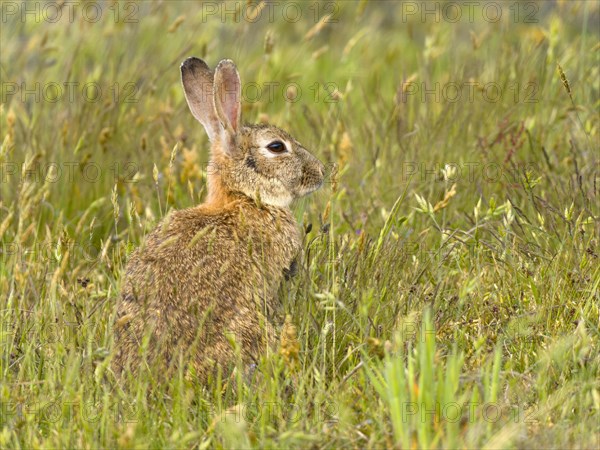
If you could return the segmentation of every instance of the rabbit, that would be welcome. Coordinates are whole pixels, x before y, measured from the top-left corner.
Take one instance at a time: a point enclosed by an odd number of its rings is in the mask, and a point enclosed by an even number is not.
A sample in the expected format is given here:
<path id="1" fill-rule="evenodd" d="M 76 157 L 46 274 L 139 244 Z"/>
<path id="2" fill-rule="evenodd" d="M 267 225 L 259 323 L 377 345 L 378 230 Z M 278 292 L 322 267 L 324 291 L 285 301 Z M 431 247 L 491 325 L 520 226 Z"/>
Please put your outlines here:
<path id="1" fill-rule="evenodd" d="M 147 237 L 144 245 L 134 251 L 127 264 L 114 326 L 115 342 L 114 371 L 119 377 L 124 373 L 138 374 L 140 368 L 160 368 L 158 372 L 167 375 L 183 365 L 187 375 L 205 383 L 220 366 L 224 374 L 229 373 L 238 359 L 236 347 L 244 367 L 255 367 L 260 356 L 277 348 L 278 310 L 277 291 L 285 274 L 289 272 L 301 250 L 302 240 L 299 227 L 289 207 L 291 202 L 320 188 L 324 180 L 325 166 L 288 133 L 272 125 L 242 125 L 241 120 L 241 83 L 237 68 L 230 59 L 221 60 L 213 72 L 202 59 L 190 57 L 181 64 L 181 75 L 185 98 L 193 116 L 202 124 L 208 135 L 211 146 L 206 201 L 198 206 L 170 213 Z"/>

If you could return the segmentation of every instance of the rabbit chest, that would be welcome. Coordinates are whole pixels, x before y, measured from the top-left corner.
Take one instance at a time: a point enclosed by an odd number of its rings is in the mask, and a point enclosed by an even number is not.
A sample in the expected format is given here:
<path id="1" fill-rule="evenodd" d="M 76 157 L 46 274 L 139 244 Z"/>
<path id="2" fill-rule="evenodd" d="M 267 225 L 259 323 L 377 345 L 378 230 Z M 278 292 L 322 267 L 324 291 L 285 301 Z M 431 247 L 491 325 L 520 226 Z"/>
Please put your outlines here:
<path id="1" fill-rule="evenodd" d="M 239 242 L 240 247 L 237 252 L 241 258 L 246 259 L 247 266 L 252 268 L 254 282 L 266 283 L 276 290 L 284 274 L 289 268 L 301 249 L 301 237 L 294 217 L 289 209 L 264 206 L 259 209 L 253 208 L 249 209 L 240 208 L 233 239 Z"/>

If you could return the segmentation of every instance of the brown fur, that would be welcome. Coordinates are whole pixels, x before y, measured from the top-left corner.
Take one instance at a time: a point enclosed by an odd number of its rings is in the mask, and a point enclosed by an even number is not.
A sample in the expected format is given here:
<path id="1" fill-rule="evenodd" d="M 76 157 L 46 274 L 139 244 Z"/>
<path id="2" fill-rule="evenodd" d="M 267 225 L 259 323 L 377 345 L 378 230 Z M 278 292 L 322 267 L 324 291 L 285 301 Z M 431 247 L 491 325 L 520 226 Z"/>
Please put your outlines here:
<path id="1" fill-rule="evenodd" d="M 190 108 L 212 137 L 211 162 L 208 172 L 209 193 L 206 203 L 196 207 L 173 212 L 147 237 L 145 244 L 134 253 L 128 263 L 115 325 L 116 350 L 113 366 L 116 372 L 128 371 L 135 372 L 146 365 L 167 374 L 181 363 L 193 370 L 200 381 L 205 381 L 218 365 L 227 371 L 235 362 L 235 353 L 228 335 L 239 345 L 243 362 L 250 365 L 269 349 L 275 349 L 281 319 L 276 294 L 284 273 L 289 268 L 301 249 L 301 235 L 287 203 L 318 188 L 323 180 L 323 165 L 283 130 L 268 126 L 239 126 L 239 111 L 239 94 L 234 103 L 226 101 L 218 108 L 198 102 L 198 80 L 212 80 L 213 75 L 203 61 L 189 58 L 182 67 L 182 75 Z M 272 156 L 259 144 L 273 139 L 285 141 L 291 147 L 286 154 Z M 238 73 L 232 63 L 227 62 L 218 79 L 225 83 Z M 220 101 L 217 89 L 230 87 L 214 85 L 214 102 Z M 146 345 L 141 344 L 146 336 L 149 340 Z M 190 80 L 189 73 L 197 77 Z"/>

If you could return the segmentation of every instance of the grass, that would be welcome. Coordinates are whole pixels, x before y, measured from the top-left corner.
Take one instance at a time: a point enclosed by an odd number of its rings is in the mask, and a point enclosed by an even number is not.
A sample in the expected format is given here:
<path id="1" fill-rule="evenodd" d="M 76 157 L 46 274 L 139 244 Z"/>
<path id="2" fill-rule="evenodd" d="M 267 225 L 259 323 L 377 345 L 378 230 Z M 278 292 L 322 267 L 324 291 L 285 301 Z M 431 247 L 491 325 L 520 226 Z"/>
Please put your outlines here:
<path id="1" fill-rule="evenodd" d="M 5 448 L 123 447 L 234 448 L 246 447 L 493 448 L 597 448 L 600 444 L 599 152 L 599 10 L 597 2 L 507 3 L 497 24 L 477 6 L 471 22 L 465 9 L 459 23 L 407 14 L 407 2 L 296 2 L 303 15 L 293 23 L 293 10 L 266 4 L 258 21 L 245 2 L 229 3 L 240 10 L 221 19 L 223 5 L 179 2 L 98 3 L 100 18 L 77 3 L 71 24 L 65 11 L 62 21 L 52 24 L 53 12 L 40 3 L 38 15 L 20 16 L 21 3 L 3 2 L 0 131 L 0 233 L 2 237 L 0 276 L 0 447 Z M 115 305 L 128 255 L 168 211 L 193 206 L 203 199 L 208 145 L 206 137 L 187 109 L 179 81 L 179 63 L 190 54 L 205 58 L 212 65 L 225 56 L 236 60 L 245 87 L 244 120 L 267 120 L 287 129 L 329 166 L 330 178 L 324 189 L 293 207 L 305 231 L 305 250 L 298 276 L 281 286 L 281 301 L 291 321 L 289 351 L 260 362 L 275 373 L 249 384 L 238 378 L 237 389 L 218 376 L 209 386 L 198 386 L 180 374 L 164 385 L 142 376 L 123 389 L 110 370 Z M 75 83 L 71 97 L 64 83 Z"/>

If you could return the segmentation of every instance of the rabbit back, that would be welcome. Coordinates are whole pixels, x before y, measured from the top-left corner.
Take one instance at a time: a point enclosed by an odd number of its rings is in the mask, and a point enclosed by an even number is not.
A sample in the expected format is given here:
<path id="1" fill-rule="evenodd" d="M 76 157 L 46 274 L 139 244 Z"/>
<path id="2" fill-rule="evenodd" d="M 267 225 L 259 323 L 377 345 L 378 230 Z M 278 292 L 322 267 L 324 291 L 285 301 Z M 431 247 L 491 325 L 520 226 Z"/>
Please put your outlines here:
<path id="1" fill-rule="evenodd" d="M 283 274 L 299 252 L 301 245 L 297 224 L 289 210 L 265 206 L 258 207 L 253 200 L 241 197 L 224 208 L 215 211 L 206 205 L 173 212 L 147 237 L 145 245 L 134 252 L 128 264 L 116 321 L 117 354 L 115 360 L 115 369 L 135 371 L 144 362 L 139 349 L 145 346 L 145 360 L 155 362 L 167 369 L 177 368 L 180 360 L 192 364 L 199 377 L 203 378 L 218 365 L 227 366 L 235 362 L 235 353 L 230 341 L 232 336 L 241 349 L 242 358 L 245 363 L 255 362 L 266 349 L 274 347 L 277 341 L 275 322 L 278 322 L 277 290 Z M 143 345 L 144 335 L 150 340 Z"/>

